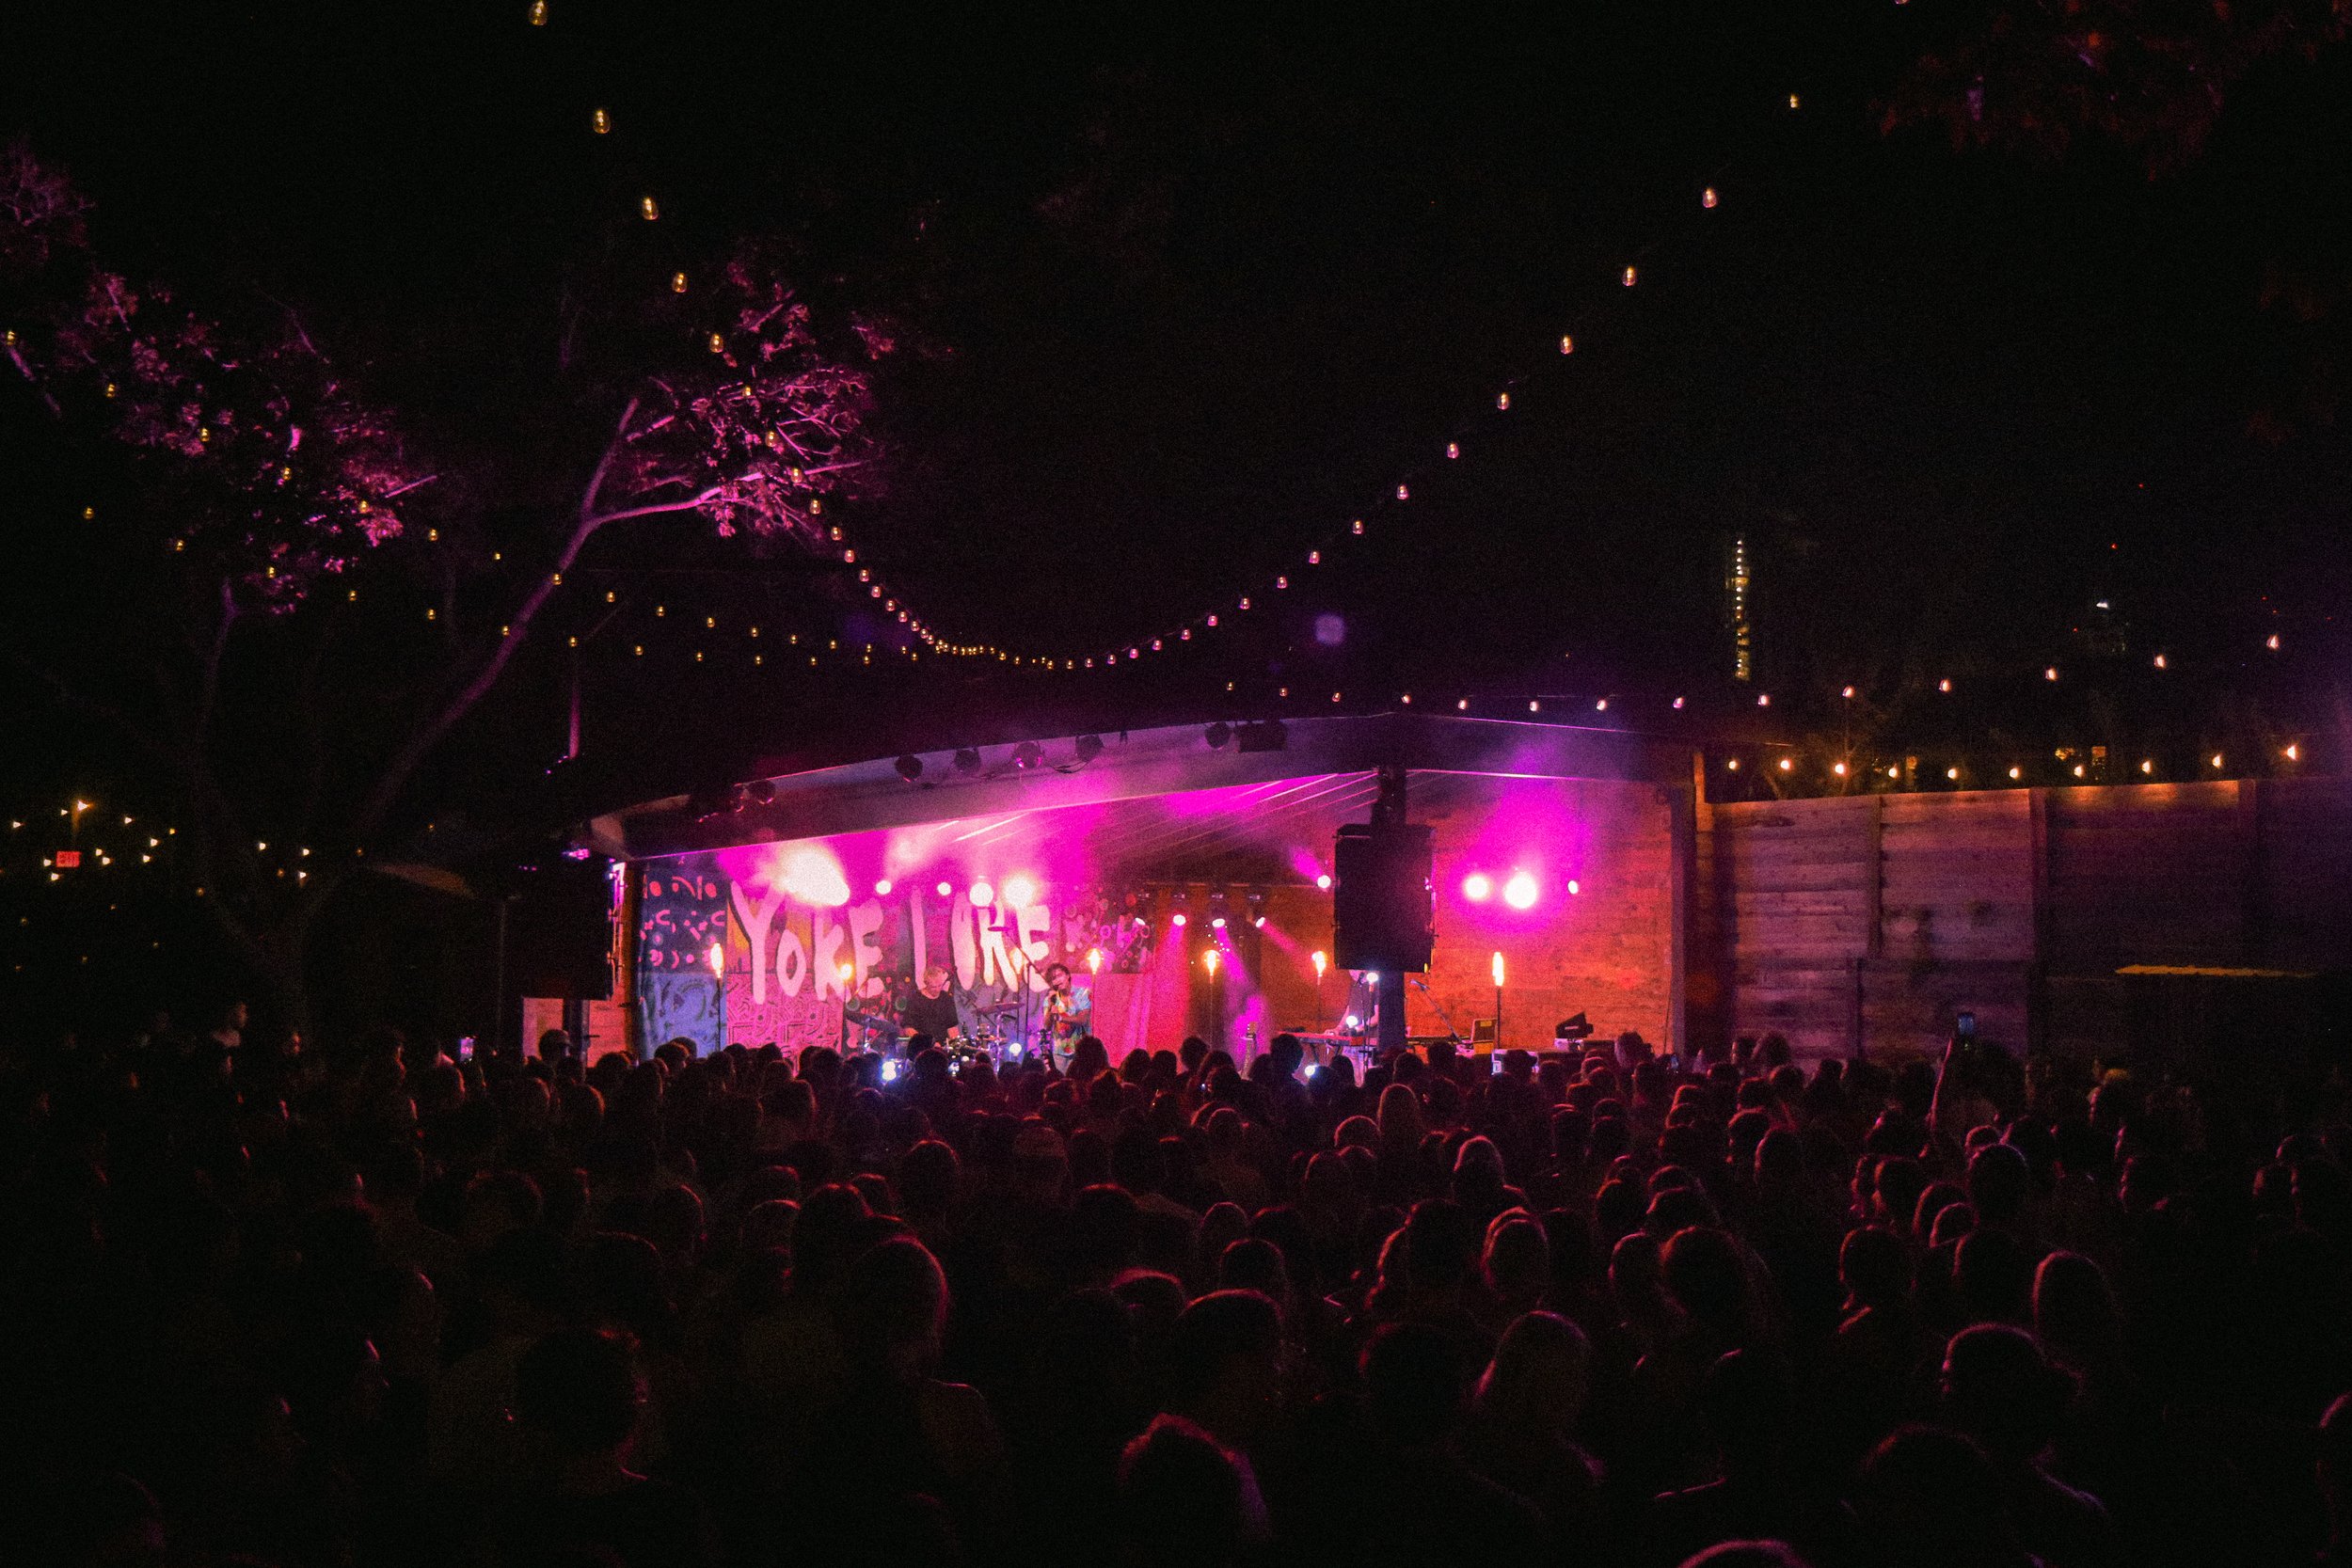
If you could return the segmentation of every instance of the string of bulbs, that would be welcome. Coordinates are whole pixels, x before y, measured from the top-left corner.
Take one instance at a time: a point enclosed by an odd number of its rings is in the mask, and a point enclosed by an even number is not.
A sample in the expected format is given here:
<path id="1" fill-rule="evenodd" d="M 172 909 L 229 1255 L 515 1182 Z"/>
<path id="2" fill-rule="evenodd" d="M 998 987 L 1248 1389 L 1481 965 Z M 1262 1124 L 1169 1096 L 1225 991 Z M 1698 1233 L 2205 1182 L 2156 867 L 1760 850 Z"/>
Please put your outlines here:
<path id="1" fill-rule="evenodd" d="M 1414 466 L 1343 523 L 1327 530 L 1289 565 L 1263 576 L 1216 608 L 1203 610 L 1152 635 L 1079 653 L 1052 654 L 948 637 L 915 610 L 906 594 L 886 581 L 870 563 L 858 565 L 856 550 L 837 522 L 827 529 L 831 542 L 842 545 L 841 562 L 858 566 L 858 582 L 881 610 L 934 656 L 1047 670 L 1107 670 L 1183 649 L 1266 607 L 1291 589 L 1294 574 L 1311 573 L 1334 562 L 1340 551 L 1370 536 L 1375 521 L 1409 505 L 1425 467 Z M 1501 380 L 1482 412 L 1507 416 L 1527 373 Z M 1627 291 L 1637 287 L 1653 241 L 1615 272 L 1615 282 Z M 1451 465 L 1464 458 L 1467 420 L 1442 446 L 1443 460 Z M 647 190 L 637 198 L 637 214 L 646 222 L 660 221 L 661 210 L 657 195 Z M 1717 182 L 1701 187 L 1695 204 L 1700 213 L 1713 213 L 1724 198 Z M 1578 346 L 1574 332 L 1563 332 L 1549 357 L 1553 364 L 1573 356 Z M 550 0 L 532 0 L 527 15 L 532 27 L 546 27 L 551 20 Z M 594 135 L 611 135 L 614 124 L 607 108 L 593 107 L 589 122 Z M 684 271 L 673 271 L 663 283 L 670 292 L 684 293 L 689 283 Z M 1791 91 L 1782 101 L 1789 113 L 1801 109 L 1802 96 Z"/>

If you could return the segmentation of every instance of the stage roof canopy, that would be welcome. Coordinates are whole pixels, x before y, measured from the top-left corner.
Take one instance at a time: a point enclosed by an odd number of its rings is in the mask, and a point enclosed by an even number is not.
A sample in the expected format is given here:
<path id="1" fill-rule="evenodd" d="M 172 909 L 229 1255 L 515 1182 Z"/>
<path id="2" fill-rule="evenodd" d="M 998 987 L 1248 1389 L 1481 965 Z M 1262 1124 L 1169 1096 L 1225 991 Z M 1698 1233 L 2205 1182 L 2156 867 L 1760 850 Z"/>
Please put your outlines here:
<path id="1" fill-rule="evenodd" d="M 1369 716 L 1185 725 L 1040 739 L 876 759 L 740 783 L 720 797 L 668 797 L 597 817 L 584 828 L 582 842 L 614 858 L 636 859 L 963 819 L 981 819 L 1076 806 L 1102 806 L 1089 830 L 1105 862 L 1141 864 L 1178 851 L 1190 863 L 1224 864 L 1238 880 L 1264 875 L 1256 863 L 1271 847 L 1369 811 L 1380 767 L 1403 766 L 1417 801 L 1442 798 L 1446 775 L 1609 781 L 1690 787 L 1693 774 L 1691 748 L 1626 732 L 1541 723 L 1395 712 Z M 1150 798 L 1204 790 L 1229 792 L 1216 813 L 1175 816 L 1138 805 Z"/>

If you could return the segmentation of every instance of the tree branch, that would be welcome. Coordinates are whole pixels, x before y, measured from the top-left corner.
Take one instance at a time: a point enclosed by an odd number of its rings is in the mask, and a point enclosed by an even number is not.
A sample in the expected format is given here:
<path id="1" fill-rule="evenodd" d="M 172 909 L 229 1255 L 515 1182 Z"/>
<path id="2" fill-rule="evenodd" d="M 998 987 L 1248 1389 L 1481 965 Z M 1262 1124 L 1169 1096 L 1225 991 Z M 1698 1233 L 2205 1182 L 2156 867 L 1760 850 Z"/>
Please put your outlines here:
<path id="1" fill-rule="evenodd" d="M 709 499 L 712 491 L 676 501 L 601 512 L 594 505 L 624 447 L 640 404 L 633 397 L 628 404 L 585 487 L 575 526 L 562 549 L 507 621 L 504 630 L 473 674 L 416 728 L 389 763 L 367 796 L 355 823 L 354 843 L 364 846 L 376 832 L 415 770 L 437 745 L 496 685 L 555 591 L 561 573 L 570 569 L 588 542 L 606 525 L 634 517 L 692 509 Z"/>

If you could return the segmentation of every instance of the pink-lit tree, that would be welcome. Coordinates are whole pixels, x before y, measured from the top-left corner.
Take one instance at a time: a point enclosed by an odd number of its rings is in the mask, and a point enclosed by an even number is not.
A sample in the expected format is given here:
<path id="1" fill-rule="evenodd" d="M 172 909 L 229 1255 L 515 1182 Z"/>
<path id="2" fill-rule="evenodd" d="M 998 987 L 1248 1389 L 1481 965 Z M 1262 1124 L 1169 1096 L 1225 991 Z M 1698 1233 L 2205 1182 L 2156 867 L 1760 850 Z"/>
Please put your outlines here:
<path id="1" fill-rule="evenodd" d="M 747 245 L 693 293 L 660 300 L 652 338 L 673 351 L 609 387 L 606 432 L 566 516 L 539 531 L 538 560 L 521 581 L 501 550 L 473 552 L 462 597 L 446 560 L 427 575 L 397 546 L 482 525 L 467 515 L 473 493 L 420 458 L 394 415 L 359 396 L 289 309 L 237 325 L 104 267 L 91 240 L 90 205 L 68 179 L 20 144 L 0 154 L 0 353 L 62 428 L 100 432 L 128 451 L 130 570 L 156 580 L 188 635 L 130 689 L 107 689 L 64 671 L 48 649 L 5 639 L 11 660 L 71 709 L 105 720 L 172 780 L 183 799 L 191 870 L 215 920 L 298 1028 L 308 1018 L 305 958 L 319 913 L 388 841 L 427 760 L 501 682 L 584 548 L 612 526 L 665 514 L 697 514 L 723 537 L 764 536 L 828 548 L 827 503 L 855 493 L 869 463 L 867 361 L 890 351 L 888 331 L 865 322 L 829 345 L 771 253 Z M 354 657 L 349 643 L 383 627 L 357 617 L 361 581 L 419 594 L 429 632 Z M 285 750 L 305 761 L 299 788 L 251 762 L 252 728 L 231 733 L 225 707 L 268 705 L 301 732 Z M 328 847 L 289 874 L 259 846 L 298 837 Z M 395 671 L 364 692 L 336 687 L 335 670 Z"/>

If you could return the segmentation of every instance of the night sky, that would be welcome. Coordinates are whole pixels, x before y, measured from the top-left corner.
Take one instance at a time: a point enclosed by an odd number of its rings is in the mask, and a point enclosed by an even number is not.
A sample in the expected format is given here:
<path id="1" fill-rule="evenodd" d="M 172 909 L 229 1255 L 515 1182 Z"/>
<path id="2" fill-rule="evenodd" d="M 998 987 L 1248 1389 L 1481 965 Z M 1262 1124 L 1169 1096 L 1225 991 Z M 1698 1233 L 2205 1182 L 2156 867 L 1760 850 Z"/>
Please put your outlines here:
<path id="1" fill-rule="evenodd" d="M 2291 627 L 2304 705 L 2329 709 L 2328 620 L 2344 594 L 2344 437 L 2334 403 L 2352 214 L 2352 87 L 2344 50 L 2258 67 L 2188 166 L 2161 174 L 2093 137 L 2055 160 L 1951 148 L 1936 130 L 1883 131 L 1881 110 L 1938 20 L 1930 5 L 1578 8 L 1561 15 L 1433 8 L 1333 31 L 1240 10 L 1114 18 L 1094 8 L 938 19 L 917 10 L 553 3 L 539 28 L 522 0 L 487 6 L 16 8 L 0 48 L 13 63 L 0 119 L 88 190 L 109 258 L 230 310 L 286 306 L 451 478 L 446 495 L 522 561 L 564 516 L 610 415 L 606 388 L 564 367 L 568 325 L 756 232 L 790 240 L 814 299 L 890 315 L 912 343 L 880 372 L 881 484 L 847 513 L 867 554 L 947 636 L 1069 655 L 1151 635 L 1248 592 L 1354 515 L 1376 526 L 1247 634 L 1113 684 L 943 670 L 775 689 L 695 673 L 675 627 L 709 617 L 838 629 L 840 573 L 670 521 L 600 540 L 582 579 L 623 599 L 588 666 L 587 747 L 618 789 L 664 787 L 764 758 L 870 754 L 927 730 L 1109 724 L 1121 705 L 1202 715 L 1328 700 L 1380 706 L 1401 691 L 1622 698 L 1618 711 L 1724 688 L 1723 544 L 1736 531 L 1755 551 L 1761 675 L 1799 708 L 1854 680 L 1879 695 L 1947 673 L 2018 705 L 2103 597 L 2132 641 L 2227 675 L 2269 629 Z M 58 526 L 105 476 L 11 400 L 11 452 L 34 481 L 0 500 L 21 561 L 19 630 L 71 639 L 105 589 L 104 549 Z M 447 762 L 449 788 L 503 791 L 561 748 L 561 660 L 543 655 L 499 697 L 498 725 Z M 85 728 L 27 699 L 14 716 L 74 755 Z M 20 792 L 69 786 L 52 766 L 16 764 Z M 1336 650 L 1307 631 L 1326 610 L 1348 624 Z M 1367 511 L 1409 474 L 1410 508 Z"/>

